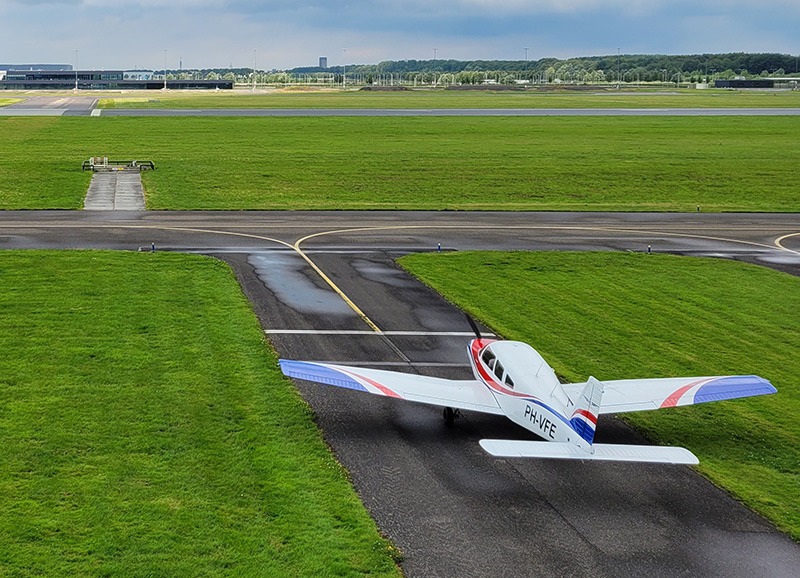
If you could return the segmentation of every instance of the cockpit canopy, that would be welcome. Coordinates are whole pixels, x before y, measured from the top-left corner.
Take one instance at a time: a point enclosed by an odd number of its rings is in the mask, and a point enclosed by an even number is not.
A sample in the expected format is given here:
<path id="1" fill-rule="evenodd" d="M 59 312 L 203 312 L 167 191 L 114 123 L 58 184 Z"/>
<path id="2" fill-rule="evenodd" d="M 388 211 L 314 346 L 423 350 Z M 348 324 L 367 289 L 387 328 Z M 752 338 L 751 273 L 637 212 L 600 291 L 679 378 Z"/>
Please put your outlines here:
<path id="1" fill-rule="evenodd" d="M 534 393 L 537 387 L 546 386 L 553 387 L 559 383 L 555 373 L 538 352 L 526 343 L 513 341 L 495 341 L 483 348 L 479 355 L 480 360 L 494 375 L 499 382 L 512 389 L 516 389 L 528 393 Z"/>
<path id="2" fill-rule="evenodd" d="M 491 346 L 487 346 L 483 351 L 481 358 L 483 361 L 495 375 L 500 382 L 513 389 L 514 387 L 514 382 L 509 373 L 505 369 L 503 365 L 497 358 L 494 352 L 492 351 Z"/>

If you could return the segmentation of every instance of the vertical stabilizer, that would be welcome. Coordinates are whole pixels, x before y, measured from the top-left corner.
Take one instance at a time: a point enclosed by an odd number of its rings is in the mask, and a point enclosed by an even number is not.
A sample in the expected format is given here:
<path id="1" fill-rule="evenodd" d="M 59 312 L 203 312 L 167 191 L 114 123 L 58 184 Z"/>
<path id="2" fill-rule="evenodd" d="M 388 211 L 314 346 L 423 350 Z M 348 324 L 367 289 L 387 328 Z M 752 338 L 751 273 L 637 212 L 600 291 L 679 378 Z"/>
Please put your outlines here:
<path id="1" fill-rule="evenodd" d="M 593 443 L 602 396 L 604 391 L 603 384 L 593 377 L 589 377 L 587 383 L 576 402 L 576 407 L 570 419 L 570 423 L 572 427 L 586 443 L 590 445 Z"/>

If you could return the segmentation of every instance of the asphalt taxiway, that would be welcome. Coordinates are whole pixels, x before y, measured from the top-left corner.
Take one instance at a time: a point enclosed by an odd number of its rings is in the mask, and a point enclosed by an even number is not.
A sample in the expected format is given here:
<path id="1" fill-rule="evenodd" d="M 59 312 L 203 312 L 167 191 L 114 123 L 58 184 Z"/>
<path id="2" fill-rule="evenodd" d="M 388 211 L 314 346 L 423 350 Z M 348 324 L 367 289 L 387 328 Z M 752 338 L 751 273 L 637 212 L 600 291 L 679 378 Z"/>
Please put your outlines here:
<path id="1" fill-rule="evenodd" d="M 403 570 L 409 576 L 542 576 L 586 574 L 597 576 L 789 576 L 800 566 L 800 547 L 688 467 L 635 464 L 562 462 L 554 460 L 506 460 L 491 458 L 477 444 L 484 437 L 529 439 L 529 434 L 503 418 L 466 412 L 453 429 L 446 429 L 438 409 L 311 384 L 297 385 L 313 408 L 328 443 L 350 473 L 358 493 L 384 533 L 404 552 Z M 470 377 L 465 350 L 469 329 L 461 312 L 397 267 L 395 257 L 417 251 L 491 249 L 647 251 L 742 259 L 800 275 L 800 215 L 702 214 L 319 212 L 4 212 L 0 227 L 0 248 L 70 248 L 175 250 L 215 255 L 231 265 L 271 341 L 282 357 L 359 364 L 457 378 Z M 597 431 L 599 441 L 633 443 L 644 441 L 617 419 L 603 417 Z"/>

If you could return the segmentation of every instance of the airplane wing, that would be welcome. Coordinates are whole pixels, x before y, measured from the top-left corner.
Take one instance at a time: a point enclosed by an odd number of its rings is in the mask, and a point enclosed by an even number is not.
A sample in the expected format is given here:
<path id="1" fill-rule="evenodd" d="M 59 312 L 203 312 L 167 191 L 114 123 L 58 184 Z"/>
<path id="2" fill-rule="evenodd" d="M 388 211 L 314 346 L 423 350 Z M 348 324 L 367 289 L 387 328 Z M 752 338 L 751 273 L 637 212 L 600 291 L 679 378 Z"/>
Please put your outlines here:
<path id="1" fill-rule="evenodd" d="M 603 381 L 604 393 L 599 413 L 603 414 L 651 410 L 776 393 L 776 389 L 769 381 L 757 376 L 726 376 L 619 380 Z M 576 400 L 586 383 L 564 384 L 564 390 L 571 399 Z"/>
<path id="2" fill-rule="evenodd" d="M 290 377 L 386 396 L 433 405 L 501 415 L 505 415 L 486 386 L 475 380 L 451 380 L 405 373 L 330 364 L 318 362 L 295 361 L 281 359 L 279 361 L 282 372 Z"/>

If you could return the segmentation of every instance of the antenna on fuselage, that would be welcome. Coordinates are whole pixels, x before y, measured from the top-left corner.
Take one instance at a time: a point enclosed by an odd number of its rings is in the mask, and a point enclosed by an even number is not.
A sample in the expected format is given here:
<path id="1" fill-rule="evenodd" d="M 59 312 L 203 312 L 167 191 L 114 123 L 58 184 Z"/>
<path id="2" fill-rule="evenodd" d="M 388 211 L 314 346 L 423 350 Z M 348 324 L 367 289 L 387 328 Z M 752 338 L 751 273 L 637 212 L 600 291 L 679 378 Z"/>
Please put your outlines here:
<path id="1" fill-rule="evenodd" d="M 465 315 L 470 326 L 478 339 L 481 339 L 481 332 L 473 318 L 467 313 L 465 311 Z"/>

